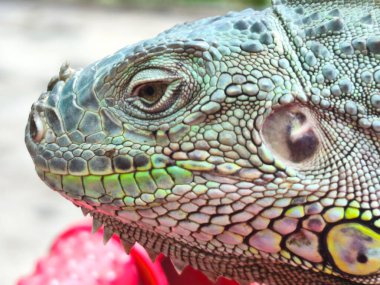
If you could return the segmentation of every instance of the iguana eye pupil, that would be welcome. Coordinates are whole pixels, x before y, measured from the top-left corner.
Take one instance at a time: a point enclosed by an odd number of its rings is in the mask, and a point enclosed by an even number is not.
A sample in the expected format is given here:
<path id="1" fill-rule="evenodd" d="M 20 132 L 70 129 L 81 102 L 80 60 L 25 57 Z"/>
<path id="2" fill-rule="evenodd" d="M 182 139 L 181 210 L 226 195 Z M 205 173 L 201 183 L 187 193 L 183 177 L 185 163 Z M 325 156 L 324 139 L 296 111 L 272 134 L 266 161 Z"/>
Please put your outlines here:
<path id="1" fill-rule="evenodd" d="M 148 83 L 138 87 L 137 88 L 135 92 L 135 95 L 139 97 L 143 103 L 150 104 L 150 105 L 155 103 L 164 95 L 167 88 L 167 84 L 161 83 Z"/>
<path id="2" fill-rule="evenodd" d="M 155 88 L 151 85 L 147 85 L 149 86 L 145 86 L 143 90 L 144 92 L 145 90 L 145 94 L 150 96 L 154 95 L 155 91 Z"/>

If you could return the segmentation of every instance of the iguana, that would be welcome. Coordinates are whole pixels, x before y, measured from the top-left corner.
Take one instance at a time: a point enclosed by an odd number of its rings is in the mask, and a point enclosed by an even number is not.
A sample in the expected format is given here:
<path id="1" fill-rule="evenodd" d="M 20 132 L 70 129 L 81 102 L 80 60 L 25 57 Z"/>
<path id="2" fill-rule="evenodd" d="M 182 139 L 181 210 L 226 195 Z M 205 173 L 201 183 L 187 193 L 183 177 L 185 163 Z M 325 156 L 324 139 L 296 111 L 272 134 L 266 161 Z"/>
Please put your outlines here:
<path id="1" fill-rule="evenodd" d="M 153 253 L 163 252 L 179 266 L 189 264 L 214 278 L 222 275 L 246 283 L 253 281 L 270 284 L 380 284 L 380 91 L 380 0 L 331 0 L 275 0 L 271 8 L 260 11 L 249 9 L 178 25 L 154 38 L 127 47 L 78 71 L 64 65 L 32 108 L 26 130 L 26 144 L 35 164 L 38 175 L 49 186 L 93 216 L 95 229 L 104 224 L 106 241 L 115 231 L 127 246 L 137 241 Z"/>

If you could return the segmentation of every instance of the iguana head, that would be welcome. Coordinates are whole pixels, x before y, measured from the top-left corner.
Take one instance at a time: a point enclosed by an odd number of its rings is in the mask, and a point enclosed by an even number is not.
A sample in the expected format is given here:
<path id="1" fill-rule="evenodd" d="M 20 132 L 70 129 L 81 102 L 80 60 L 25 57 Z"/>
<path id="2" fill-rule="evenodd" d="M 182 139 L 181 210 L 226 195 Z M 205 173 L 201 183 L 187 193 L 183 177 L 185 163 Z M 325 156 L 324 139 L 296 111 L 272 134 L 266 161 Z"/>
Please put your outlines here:
<path id="1" fill-rule="evenodd" d="M 243 281 L 254 280 L 268 284 L 349 284 L 378 284 L 380 265 L 379 203 L 380 121 L 376 117 L 380 104 L 379 36 L 365 40 L 367 53 L 360 53 L 351 42 L 352 33 L 343 39 L 335 35 L 352 25 L 345 26 L 342 14 L 352 18 L 367 15 L 359 3 L 354 5 L 358 10 L 355 16 L 330 0 L 322 10 L 318 3 L 289 1 L 287 5 L 278 4 L 272 9 L 256 12 L 250 9 L 179 25 L 151 39 L 125 48 L 76 72 L 65 64 L 32 108 L 26 131 L 26 143 L 40 177 L 49 186 L 93 216 L 95 226 L 105 225 L 106 238 L 116 231 L 125 243 L 139 242 L 154 253 L 163 252 L 177 263 L 190 264 L 213 277 L 223 275 Z M 379 10 L 374 10 L 375 20 Z"/>

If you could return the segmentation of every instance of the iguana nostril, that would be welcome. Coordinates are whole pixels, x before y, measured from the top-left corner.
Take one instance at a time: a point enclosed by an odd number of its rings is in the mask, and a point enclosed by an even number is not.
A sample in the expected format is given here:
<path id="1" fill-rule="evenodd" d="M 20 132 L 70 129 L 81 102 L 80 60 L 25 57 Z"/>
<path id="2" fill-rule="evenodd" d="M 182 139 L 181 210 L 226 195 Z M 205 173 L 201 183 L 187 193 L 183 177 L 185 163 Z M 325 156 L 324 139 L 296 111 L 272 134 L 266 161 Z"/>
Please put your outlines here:
<path id="1" fill-rule="evenodd" d="M 41 119 L 38 114 L 33 112 L 30 116 L 29 121 L 30 119 L 29 126 L 29 130 L 30 136 L 33 140 L 34 142 L 39 143 L 42 139 L 44 135 L 44 127 Z"/>

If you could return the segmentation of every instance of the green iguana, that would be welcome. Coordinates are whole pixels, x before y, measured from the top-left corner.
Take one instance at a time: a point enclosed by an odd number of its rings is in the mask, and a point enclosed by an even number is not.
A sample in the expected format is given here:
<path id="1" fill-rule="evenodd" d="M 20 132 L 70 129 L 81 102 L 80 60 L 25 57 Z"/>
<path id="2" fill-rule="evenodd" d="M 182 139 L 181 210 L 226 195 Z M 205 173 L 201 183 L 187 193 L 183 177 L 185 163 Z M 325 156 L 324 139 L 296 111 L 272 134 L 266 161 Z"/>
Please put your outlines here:
<path id="1" fill-rule="evenodd" d="M 32 108 L 26 130 L 26 143 L 40 177 L 49 186 L 93 216 L 95 228 L 105 224 L 105 241 L 116 231 L 127 246 L 137 241 L 153 253 L 163 252 L 179 266 L 189 264 L 214 278 L 223 275 L 245 283 L 252 281 L 274 284 L 380 284 L 380 65 L 380 0 L 300 0 L 276 1 L 271 8 L 259 12 L 249 9 L 178 25 L 154 38 L 127 47 L 76 72 L 65 64 Z"/>

